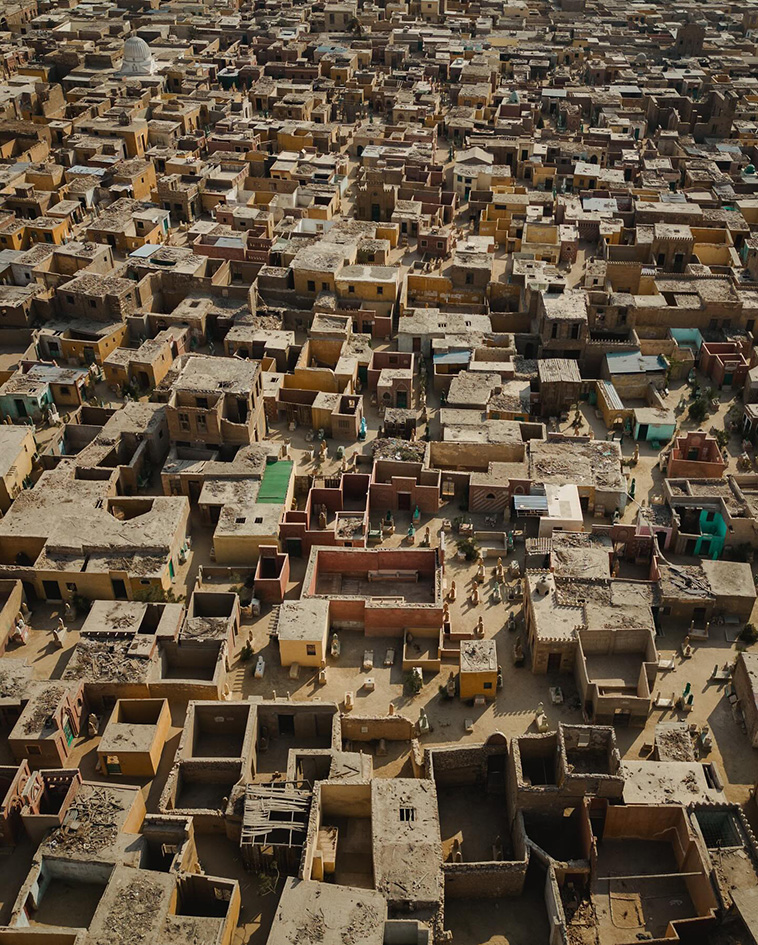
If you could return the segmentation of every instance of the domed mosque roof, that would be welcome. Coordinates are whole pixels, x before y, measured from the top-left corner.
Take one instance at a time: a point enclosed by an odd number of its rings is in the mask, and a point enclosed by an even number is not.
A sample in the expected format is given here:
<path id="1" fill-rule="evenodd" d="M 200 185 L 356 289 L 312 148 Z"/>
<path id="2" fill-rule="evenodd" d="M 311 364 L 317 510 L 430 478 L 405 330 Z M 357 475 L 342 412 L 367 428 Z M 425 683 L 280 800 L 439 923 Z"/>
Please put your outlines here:
<path id="1" fill-rule="evenodd" d="M 137 36 L 129 36 L 124 44 L 121 73 L 132 75 L 149 75 L 154 71 L 155 63 L 149 46 L 143 39 Z"/>

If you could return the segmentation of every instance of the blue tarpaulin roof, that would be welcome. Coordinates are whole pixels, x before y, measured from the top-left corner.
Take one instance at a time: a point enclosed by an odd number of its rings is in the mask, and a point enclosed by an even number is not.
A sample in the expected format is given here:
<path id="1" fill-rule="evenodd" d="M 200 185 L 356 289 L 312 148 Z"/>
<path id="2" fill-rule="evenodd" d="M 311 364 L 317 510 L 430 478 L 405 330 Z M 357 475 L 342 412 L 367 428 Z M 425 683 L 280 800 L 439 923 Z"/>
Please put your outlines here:
<path id="1" fill-rule="evenodd" d="M 655 372 L 666 370 L 667 365 L 665 359 L 660 355 L 643 355 L 637 351 L 628 353 L 610 353 L 606 355 L 609 371 L 613 374 L 625 374 Z"/>
<path id="2" fill-rule="evenodd" d="M 453 351 L 434 355 L 433 358 L 434 363 L 468 363 L 471 359 L 471 352 L 467 351 Z"/>
<path id="3" fill-rule="evenodd" d="M 548 501 L 546 495 L 531 495 L 527 496 L 521 495 L 514 495 L 514 505 L 516 513 L 523 511 L 543 511 L 547 512 L 548 508 Z"/>
<path id="4" fill-rule="evenodd" d="M 149 257 L 161 247 L 159 244 L 144 244 L 143 246 L 139 247 L 130 253 L 130 257 L 145 258 Z"/>

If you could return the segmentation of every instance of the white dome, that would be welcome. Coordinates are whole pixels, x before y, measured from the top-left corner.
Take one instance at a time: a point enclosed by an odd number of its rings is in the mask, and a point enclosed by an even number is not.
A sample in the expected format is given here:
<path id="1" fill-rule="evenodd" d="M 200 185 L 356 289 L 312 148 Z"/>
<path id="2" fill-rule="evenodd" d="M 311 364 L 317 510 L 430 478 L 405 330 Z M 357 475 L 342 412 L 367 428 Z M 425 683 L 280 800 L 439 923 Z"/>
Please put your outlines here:
<path id="1" fill-rule="evenodd" d="M 154 67 L 154 62 L 150 48 L 144 40 L 137 36 L 131 36 L 124 43 L 122 68 L 121 69 L 122 74 L 138 75 L 143 74 L 152 74 Z"/>

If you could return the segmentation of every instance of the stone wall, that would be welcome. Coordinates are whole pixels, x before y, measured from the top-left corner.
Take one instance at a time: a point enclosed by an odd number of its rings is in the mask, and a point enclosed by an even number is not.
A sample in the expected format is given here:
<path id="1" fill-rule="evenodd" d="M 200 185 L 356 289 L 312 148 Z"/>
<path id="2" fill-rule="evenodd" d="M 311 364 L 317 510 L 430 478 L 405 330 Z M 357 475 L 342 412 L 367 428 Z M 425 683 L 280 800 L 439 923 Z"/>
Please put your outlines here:
<path id="1" fill-rule="evenodd" d="M 368 742 L 383 739 L 389 741 L 410 741 L 416 733 L 415 723 L 406 717 L 400 715 L 376 716 L 371 717 L 348 715 L 342 714 L 341 719 L 342 738 L 360 742 Z"/>

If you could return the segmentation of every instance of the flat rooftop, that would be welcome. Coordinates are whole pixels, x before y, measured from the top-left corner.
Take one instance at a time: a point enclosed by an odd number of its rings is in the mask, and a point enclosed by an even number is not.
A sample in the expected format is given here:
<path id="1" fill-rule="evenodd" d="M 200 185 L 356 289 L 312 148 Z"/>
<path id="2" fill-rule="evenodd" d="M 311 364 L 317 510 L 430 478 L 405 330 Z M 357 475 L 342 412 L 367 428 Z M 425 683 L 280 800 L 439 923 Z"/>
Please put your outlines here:
<path id="1" fill-rule="evenodd" d="M 437 603 L 440 597 L 439 586 L 440 576 L 435 549 L 336 549 L 316 547 L 312 549 L 303 585 L 303 597 L 317 596 L 374 599 L 397 599 L 412 605 Z"/>
<path id="2" fill-rule="evenodd" d="M 636 694 L 643 659 L 643 655 L 617 654 L 608 655 L 590 654 L 585 656 L 588 677 L 590 682 L 596 684 L 604 690 L 627 690 Z"/>
<path id="3" fill-rule="evenodd" d="M 387 906 L 384 897 L 376 891 L 286 877 L 267 945 L 345 945 L 346 929 L 350 929 L 352 940 L 358 945 L 384 945 L 384 923 L 387 913 Z"/>
<path id="4" fill-rule="evenodd" d="M 277 627 L 279 639 L 287 641 L 319 641 L 323 639 L 329 623 L 329 601 L 318 598 L 293 601 L 285 600 L 280 607 Z"/>

